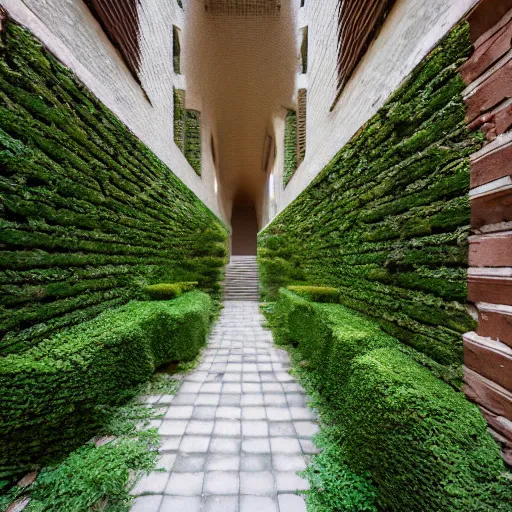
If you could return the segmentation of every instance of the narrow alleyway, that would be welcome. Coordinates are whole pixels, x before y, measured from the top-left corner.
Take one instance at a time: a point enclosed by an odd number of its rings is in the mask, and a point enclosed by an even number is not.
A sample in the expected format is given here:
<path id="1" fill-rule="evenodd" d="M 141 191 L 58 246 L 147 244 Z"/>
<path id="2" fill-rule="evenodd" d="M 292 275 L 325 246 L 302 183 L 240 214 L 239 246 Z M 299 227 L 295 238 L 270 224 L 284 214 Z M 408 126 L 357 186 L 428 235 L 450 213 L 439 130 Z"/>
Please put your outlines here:
<path id="1" fill-rule="evenodd" d="M 162 437 L 160 465 L 166 472 L 153 472 L 138 483 L 132 492 L 142 496 L 136 499 L 131 512 L 305 512 L 304 499 L 294 493 L 298 490 L 307 488 L 307 482 L 295 473 L 306 468 L 306 460 L 315 450 L 310 438 L 318 429 L 313 412 L 307 406 L 304 391 L 287 372 L 290 365 L 288 354 L 274 346 L 271 333 L 262 326 L 264 320 L 257 301 L 226 301 L 220 318 L 213 330 L 201 361 L 196 370 L 187 376 L 175 396 L 154 397 L 155 405 L 168 407 L 159 429 Z"/>

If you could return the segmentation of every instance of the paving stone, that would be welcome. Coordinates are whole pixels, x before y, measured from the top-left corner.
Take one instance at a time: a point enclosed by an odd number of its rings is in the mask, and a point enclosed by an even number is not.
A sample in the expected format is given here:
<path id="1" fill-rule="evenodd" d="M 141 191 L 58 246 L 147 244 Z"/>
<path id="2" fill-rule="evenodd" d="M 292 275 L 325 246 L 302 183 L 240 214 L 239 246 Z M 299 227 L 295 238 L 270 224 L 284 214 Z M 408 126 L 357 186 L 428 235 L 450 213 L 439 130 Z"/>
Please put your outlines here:
<path id="1" fill-rule="evenodd" d="M 302 451 L 299 441 L 295 438 L 289 437 L 274 437 L 270 439 L 272 453 L 300 454 Z"/>
<path id="2" fill-rule="evenodd" d="M 210 453 L 231 454 L 236 454 L 240 452 L 240 446 L 241 442 L 240 439 L 230 438 L 220 438 L 212 438 L 210 445 Z"/>
<path id="3" fill-rule="evenodd" d="M 242 391 L 242 385 L 239 383 L 224 383 L 222 386 L 222 393 L 227 393 L 240 394 Z"/>
<path id="4" fill-rule="evenodd" d="M 276 478 L 277 488 L 278 492 L 294 492 L 297 490 L 309 490 L 309 482 L 296 474 L 296 472 L 276 472 Z"/>
<path id="5" fill-rule="evenodd" d="M 241 422 L 238 420 L 216 420 L 213 432 L 214 436 L 219 437 L 241 437 Z"/>
<path id="6" fill-rule="evenodd" d="M 207 406 L 195 406 L 192 416 L 192 419 L 211 420 L 215 418 L 216 411 L 217 407 Z"/>
<path id="7" fill-rule="evenodd" d="M 245 437 L 267 437 L 269 434 L 267 421 L 259 420 L 252 421 L 242 421 L 242 435 Z"/>
<path id="8" fill-rule="evenodd" d="M 203 393 L 213 393 L 220 394 L 222 390 L 222 384 L 220 383 L 206 383 L 201 386 L 200 392 Z"/>
<path id="9" fill-rule="evenodd" d="M 220 395 L 218 394 L 200 393 L 202 394 L 198 394 L 197 398 L 194 404 L 194 405 L 205 406 L 217 406 L 219 403 L 220 399 Z"/>
<path id="10" fill-rule="evenodd" d="M 282 494 L 278 496 L 279 512 L 306 512 L 306 505 L 303 497 L 298 495 L 290 494 Z"/>
<path id="11" fill-rule="evenodd" d="M 160 434 L 163 436 L 180 436 L 184 434 L 187 427 L 188 421 L 184 420 L 164 420 L 158 429 Z"/>
<path id="12" fill-rule="evenodd" d="M 292 437 L 296 436 L 295 430 L 294 426 L 292 422 L 269 422 L 269 435 L 272 437 Z"/>
<path id="13" fill-rule="evenodd" d="M 132 495 L 152 494 L 163 494 L 166 486 L 169 479 L 169 473 L 157 471 L 153 471 L 147 475 L 143 476 L 137 483 L 134 487 L 131 492 Z"/>
<path id="14" fill-rule="evenodd" d="M 248 406 L 262 406 L 264 405 L 263 394 L 244 394 L 243 396 L 242 394 L 241 404 L 243 407 Z"/>
<path id="15" fill-rule="evenodd" d="M 275 491 L 274 475 L 269 471 L 260 471 L 248 472 L 242 471 L 240 474 L 240 493 L 248 495 L 272 495 Z"/>
<path id="16" fill-rule="evenodd" d="M 261 395 L 262 389 L 262 385 L 259 383 L 255 383 L 246 382 L 242 383 L 242 389 L 243 393 L 260 393 Z"/>
<path id="17" fill-rule="evenodd" d="M 312 421 L 316 419 L 316 415 L 310 408 L 306 407 L 294 407 L 292 406 L 289 408 L 291 416 L 293 420 L 310 420 Z"/>
<path id="18" fill-rule="evenodd" d="M 238 496 L 221 496 L 211 495 L 213 496 L 208 496 L 204 499 L 202 512 L 238 512 L 239 508 L 239 500 Z"/>
<path id="19" fill-rule="evenodd" d="M 319 453 L 322 451 L 309 439 L 299 439 L 303 452 L 303 453 L 308 454 L 314 454 Z"/>
<path id="20" fill-rule="evenodd" d="M 278 512 L 278 507 L 277 503 L 275 499 L 269 497 L 249 496 L 241 496 L 240 503 L 240 512 Z"/>
<path id="21" fill-rule="evenodd" d="M 268 393 L 264 395 L 264 402 L 266 406 L 268 406 L 287 407 L 288 405 L 287 399 L 285 394 L 281 394 L 277 393 L 273 394 L 268 394 Z"/>
<path id="22" fill-rule="evenodd" d="M 214 421 L 198 420 L 191 420 L 188 424 L 186 430 L 186 434 L 204 435 L 208 434 L 212 434 L 214 426 Z"/>
<path id="23" fill-rule="evenodd" d="M 235 455 L 215 454 L 211 453 L 208 458 L 206 465 L 206 471 L 240 471 L 240 455 Z"/>
<path id="24" fill-rule="evenodd" d="M 201 436 L 185 435 L 179 447 L 179 452 L 198 453 L 206 453 L 208 450 L 211 438 L 210 436 Z"/>
<path id="25" fill-rule="evenodd" d="M 241 403 L 241 395 L 239 394 L 223 394 L 220 396 L 220 400 L 219 405 L 222 406 L 227 406 L 240 407 Z"/>
<path id="26" fill-rule="evenodd" d="M 158 512 L 163 499 L 163 495 L 155 495 L 151 496 L 142 496 L 135 499 L 131 508 L 129 512 Z"/>
<path id="27" fill-rule="evenodd" d="M 194 410 L 194 408 L 192 405 L 188 406 L 172 405 L 168 410 L 165 416 L 165 419 L 190 419 Z"/>
<path id="28" fill-rule="evenodd" d="M 267 417 L 269 421 L 290 421 L 291 417 L 290 412 L 288 408 L 276 407 L 266 407 L 266 411 Z"/>
<path id="29" fill-rule="evenodd" d="M 244 439 L 242 442 L 242 452 L 250 454 L 270 453 L 270 444 L 268 438 L 257 438 L 253 439 Z"/>
<path id="30" fill-rule="evenodd" d="M 218 407 L 215 415 L 217 419 L 224 419 L 239 420 L 241 417 L 241 407 L 229 407 L 221 406 Z"/>
<path id="31" fill-rule="evenodd" d="M 319 429 L 317 424 L 313 422 L 309 421 L 295 421 L 294 424 L 295 429 L 299 437 L 308 437 L 310 438 L 317 433 Z"/>
<path id="32" fill-rule="evenodd" d="M 297 475 L 297 471 L 304 470 L 311 454 L 319 452 L 310 439 L 318 429 L 315 412 L 307 407 L 307 398 L 302 388 L 287 371 L 290 367 L 288 353 L 273 346 L 271 333 L 262 328 L 263 319 L 256 302 L 226 302 L 220 320 L 213 330 L 199 366 L 189 374 L 175 378 L 183 380 L 177 395 L 151 395 L 145 398 L 147 404 L 164 417 L 152 420 L 162 436 L 158 466 L 168 472 L 154 472 L 142 479 L 133 491 L 155 493 L 137 498 L 131 510 L 137 512 L 278 512 L 278 499 L 281 512 L 305 512 L 304 499 L 294 494 L 297 490 L 307 488 L 308 482 Z"/>
<path id="33" fill-rule="evenodd" d="M 271 456 L 267 454 L 253 455 L 243 454 L 241 458 L 241 464 L 240 466 L 242 471 L 270 471 L 273 469 Z"/>
<path id="34" fill-rule="evenodd" d="M 190 406 L 194 405 L 198 395 L 197 393 L 181 393 L 177 395 L 173 401 L 173 408 L 179 405 L 180 406 Z"/>
<path id="35" fill-rule="evenodd" d="M 181 442 L 182 438 L 181 436 L 169 436 L 165 437 L 161 437 L 160 451 L 162 452 L 166 452 L 177 451 Z"/>
<path id="36" fill-rule="evenodd" d="M 209 471 L 205 474 L 204 493 L 207 494 L 212 494 L 227 495 L 238 494 L 239 492 L 240 481 L 239 480 L 240 476 L 238 471 L 234 471 L 230 472 L 226 471 Z"/>
<path id="37" fill-rule="evenodd" d="M 165 453 L 159 457 L 157 464 L 157 469 L 163 469 L 169 472 L 172 470 L 177 457 L 177 454 L 173 453 Z"/>
<path id="38" fill-rule="evenodd" d="M 201 498 L 199 497 L 168 496 L 164 496 L 159 512 L 200 512 L 201 508 Z"/>
<path id="39" fill-rule="evenodd" d="M 278 454 L 272 456 L 272 460 L 274 469 L 278 471 L 303 471 L 306 467 L 306 463 L 304 457 L 300 455 L 276 455 Z"/>
<path id="40" fill-rule="evenodd" d="M 204 471 L 206 462 L 206 456 L 195 455 L 191 455 L 183 453 L 179 453 L 177 457 L 173 469 L 174 472 L 200 472 Z"/>
<path id="41" fill-rule="evenodd" d="M 204 477 L 204 472 L 182 473 L 172 472 L 165 490 L 165 494 L 184 496 L 201 496 Z"/>
<path id="42" fill-rule="evenodd" d="M 266 411 L 265 407 L 242 407 L 242 420 L 257 420 L 266 419 Z"/>

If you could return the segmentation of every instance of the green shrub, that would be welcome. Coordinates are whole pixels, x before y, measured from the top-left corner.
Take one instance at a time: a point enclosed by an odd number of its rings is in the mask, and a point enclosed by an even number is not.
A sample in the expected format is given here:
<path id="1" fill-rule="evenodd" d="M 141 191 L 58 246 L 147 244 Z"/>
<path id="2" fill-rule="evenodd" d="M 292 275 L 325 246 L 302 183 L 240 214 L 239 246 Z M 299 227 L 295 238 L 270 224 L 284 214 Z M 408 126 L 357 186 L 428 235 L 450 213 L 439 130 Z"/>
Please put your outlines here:
<path id="1" fill-rule="evenodd" d="M 162 283 L 145 286 L 143 290 L 148 297 L 153 300 L 170 300 L 179 296 L 183 293 L 192 290 L 197 286 L 198 282 L 180 282 L 176 283 Z"/>
<path id="2" fill-rule="evenodd" d="M 2 465 L 34 460 L 44 454 L 49 455 L 56 443 L 78 444 L 86 440 L 93 430 L 93 409 L 99 405 L 115 403 L 123 399 L 125 390 L 150 378 L 157 367 L 169 361 L 189 361 L 194 359 L 205 342 L 209 327 L 212 302 L 208 295 L 199 291 L 192 291 L 172 301 L 144 302 L 134 301 L 115 310 L 104 312 L 94 319 L 59 333 L 22 354 L 12 354 L 0 359 L 0 394 L 3 398 L 3 410 L 0 419 L 1 438 L 0 449 Z"/>
<path id="3" fill-rule="evenodd" d="M 314 302 L 329 303 L 338 303 L 340 299 L 340 292 L 337 288 L 325 286 L 293 285 L 286 287 L 291 291 L 305 298 Z"/>
<path id="4" fill-rule="evenodd" d="M 382 510 L 403 511 L 461 512 L 508 511 L 512 509 L 512 491 L 510 483 L 510 473 L 506 473 L 499 451 L 499 447 L 487 432 L 487 424 L 476 406 L 467 401 L 465 397 L 434 377 L 424 368 L 396 349 L 382 348 L 370 352 L 354 360 L 349 380 L 345 388 L 345 403 L 342 413 L 342 421 L 346 435 L 343 446 L 349 465 L 357 472 L 370 470 L 379 490 L 379 505 Z"/>
<path id="5" fill-rule="evenodd" d="M 281 289 L 276 307 L 276 313 L 280 326 L 284 331 L 281 335 L 283 339 L 299 347 L 301 354 L 311 367 L 322 372 L 321 390 L 326 398 L 337 407 L 342 407 L 345 385 L 350 373 L 350 366 L 354 358 L 377 348 L 398 345 L 398 341 L 384 333 L 371 321 L 341 305 L 313 303 L 293 293 L 290 286 L 288 290 Z"/>
<path id="6" fill-rule="evenodd" d="M 382 331 L 376 323 L 341 305 L 313 303 L 285 289 L 281 289 L 271 326 L 279 333 L 280 339 L 296 346 L 302 360 L 301 369 L 311 374 L 309 381 L 329 409 L 329 418 L 338 428 L 342 463 L 332 462 L 336 468 L 326 468 L 325 464 L 336 456 L 334 452 L 320 460 L 308 473 L 314 485 L 316 477 L 335 490 L 334 474 L 346 475 L 344 463 L 357 475 L 371 474 L 378 491 L 379 510 L 408 512 L 413 510 L 452 512 L 510 510 L 512 506 L 512 493 L 509 489 L 510 474 L 506 473 L 497 445 L 486 431 L 486 423 L 476 406 L 467 401 L 463 394 L 444 383 L 413 359 L 414 351 Z M 336 497 L 329 495 L 312 495 L 308 501 L 322 511 L 330 504 L 336 503 Z"/>

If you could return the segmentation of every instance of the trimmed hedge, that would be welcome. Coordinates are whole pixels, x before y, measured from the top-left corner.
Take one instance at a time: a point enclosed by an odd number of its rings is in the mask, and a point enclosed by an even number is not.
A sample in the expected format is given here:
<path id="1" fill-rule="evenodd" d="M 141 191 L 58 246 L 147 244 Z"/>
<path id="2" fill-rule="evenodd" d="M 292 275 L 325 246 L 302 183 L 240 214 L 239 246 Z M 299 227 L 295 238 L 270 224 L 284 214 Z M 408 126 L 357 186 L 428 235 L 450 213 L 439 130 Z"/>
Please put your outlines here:
<path id="1" fill-rule="evenodd" d="M 459 367 L 462 361 L 462 333 L 473 329 L 475 324 L 465 308 L 466 295 L 467 239 L 469 231 L 469 156 L 481 146 L 481 134 L 467 131 L 465 120 L 465 105 L 461 94 L 465 86 L 458 73 L 458 67 L 472 51 L 467 23 L 454 29 L 440 45 L 429 55 L 368 123 L 346 144 L 310 185 L 259 234 L 258 258 L 263 297 L 267 300 L 275 300 L 280 287 L 296 284 L 328 285 L 340 289 L 340 303 L 373 317 L 387 333 L 425 355 L 426 359 L 444 365 L 447 369 Z"/>
<path id="2" fill-rule="evenodd" d="M 340 293 L 338 289 L 332 287 L 324 286 L 315 286 L 293 285 L 286 287 L 291 291 L 307 299 L 315 302 L 334 303 L 340 303 Z"/>
<path id="3" fill-rule="evenodd" d="M 228 229 L 224 224 L 67 69 L 58 62 L 29 32 L 12 21 L 7 19 L 0 36 L 0 193 L 2 197 L 0 210 L 0 354 L 17 353 L 28 349 L 60 329 L 91 319 L 103 311 L 137 298 L 142 286 L 159 282 L 198 281 L 201 289 L 219 295 L 219 283 L 226 258 Z"/>
<path id="4" fill-rule="evenodd" d="M 297 116 L 296 111 L 288 110 L 285 119 L 284 154 L 284 162 L 283 183 L 285 188 L 298 167 L 298 161 L 297 150 L 298 146 L 297 137 Z"/>
<path id="5" fill-rule="evenodd" d="M 183 282 L 179 283 L 162 283 L 146 286 L 143 290 L 148 297 L 153 300 L 171 300 L 181 295 L 185 292 L 193 289 L 197 286 L 198 282 Z"/>
<path id="6" fill-rule="evenodd" d="M 58 333 L 22 354 L 11 354 L 0 359 L 0 394 L 3 398 L 0 426 L 2 433 L 0 444 L 0 464 L 4 466 L 24 463 L 36 460 L 42 456 L 49 457 L 54 451 L 70 444 L 76 446 L 87 439 L 94 430 L 94 414 L 98 406 L 113 404 L 123 399 L 126 390 L 149 379 L 157 367 L 169 361 L 189 361 L 195 358 L 206 341 L 212 309 L 212 299 L 202 291 L 192 291 L 172 301 L 145 302 L 135 301 L 111 311 L 106 311 L 94 319 Z"/>
<path id="7" fill-rule="evenodd" d="M 498 447 L 487 432 L 487 425 L 477 407 L 465 399 L 463 395 L 438 379 L 404 352 L 403 344 L 380 330 L 377 324 L 340 305 L 313 303 L 283 288 L 275 309 L 278 339 L 296 345 L 304 360 L 302 366 L 314 375 L 311 380 L 332 411 L 333 420 L 342 434 L 340 439 L 342 458 L 357 475 L 370 473 L 378 491 L 379 510 L 407 512 L 417 510 L 428 512 L 509 511 L 512 506 L 512 492 L 510 486 L 510 474 L 505 471 Z"/>

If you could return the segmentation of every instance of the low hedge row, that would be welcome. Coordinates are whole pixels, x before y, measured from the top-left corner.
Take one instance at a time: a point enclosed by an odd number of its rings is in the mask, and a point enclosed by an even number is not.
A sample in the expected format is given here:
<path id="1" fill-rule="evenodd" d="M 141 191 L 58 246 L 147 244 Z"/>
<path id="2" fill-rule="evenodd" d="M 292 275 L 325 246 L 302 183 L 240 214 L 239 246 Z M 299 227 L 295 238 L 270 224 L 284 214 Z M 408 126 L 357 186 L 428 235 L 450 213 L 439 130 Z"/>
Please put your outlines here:
<path id="1" fill-rule="evenodd" d="M 125 397 L 128 389 L 149 379 L 159 365 L 173 360 L 188 361 L 194 359 L 205 342 L 212 310 L 212 300 L 205 292 L 193 291 L 171 301 L 133 301 L 116 309 L 104 312 L 94 319 L 57 334 L 22 354 L 12 354 L 0 359 L 0 394 L 3 398 L 1 419 L 0 463 L 3 467 L 34 461 L 51 455 L 58 444 L 60 448 L 85 441 L 94 431 L 94 416 L 99 407 L 117 403 Z"/>
<path id="2" fill-rule="evenodd" d="M 287 290 L 281 289 L 275 311 L 280 340 L 297 346 L 311 372 L 317 372 L 319 378 L 313 379 L 320 393 L 332 406 L 334 419 L 344 434 L 340 440 L 344 457 L 352 470 L 360 474 L 370 472 L 379 492 L 378 502 L 380 510 L 393 511 L 455 512 L 511 510 L 512 494 L 510 490 L 510 474 L 506 474 L 497 446 L 486 431 L 486 424 L 477 408 L 460 393 L 438 379 L 404 352 L 403 345 L 380 329 L 378 325 L 341 305 L 313 303 Z"/>
<path id="3" fill-rule="evenodd" d="M 467 236 L 469 232 L 470 210 L 468 197 L 470 173 L 469 156 L 481 147 L 483 135 L 467 130 L 462 92 L 465 86 L 457 70 L 472 52 L 468 23 L 462 23 L 451 31 L 423 61 L 377 112 L 332 159 L 300 195 L 272 220 L 258 235 L 258 257 L 262 295 L 265 300 L 276 300 L 279 288 L 291 285 L 311 284 L 335 286 L 340 292 L 340 304 L 374 317 L 384 331 L 442 366 L 449 372 L 461 365 L 463 354 L 461 334 L 474 329 L 474 321 L 466 309 Z"/>
<path id="4" fill-rule="evenodd" d="M 30 32 L 10 19 L 5 19 L 0 34 L 0 193 L 2 200 L 0 207 L 0 340 L 0 355 L 25 352 L 61 329 L 90 319 L 103 311 L 139 298 L 141 286 L 160 282 L 197 281 L 198 287 L 220 299 L 220 283 L 226 259 L 228 229 L 176 175 L 139 140 L 66 68 L 53 57 Z"/>
<path id="5" fill-rule="evenodd" d="M 196 282 L 179 282 L 175 283 L 161 283 L 152 285 L 148 285 L 143 288 L 143 292 L 149 299 L 156 300 L 170 300 L 175 298 L 190 290 L 194 289 L 199 284 Z"/>

